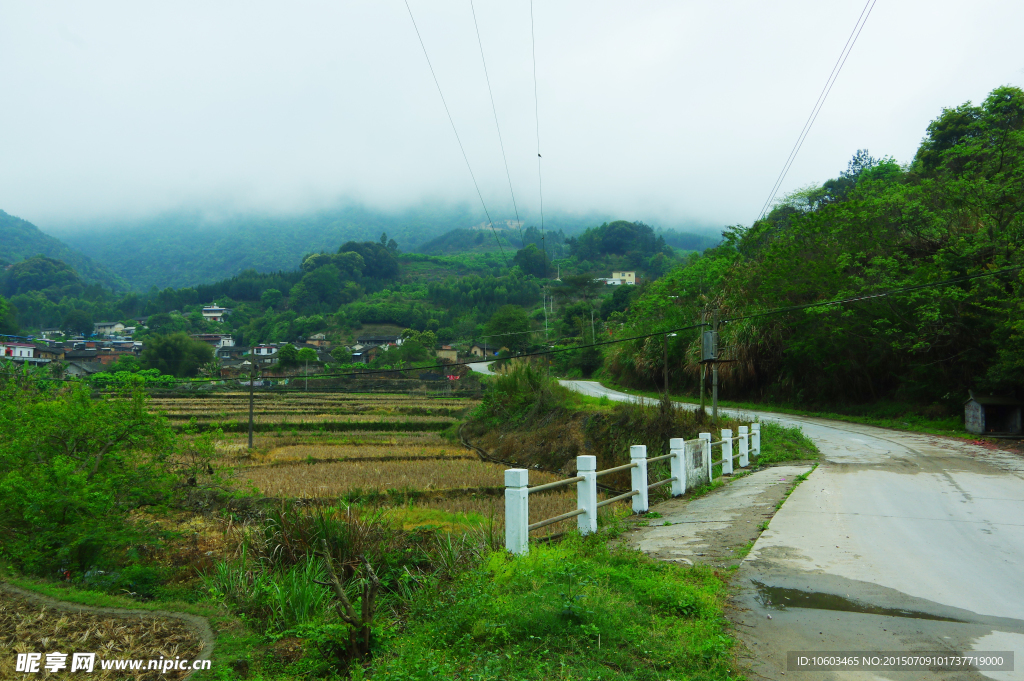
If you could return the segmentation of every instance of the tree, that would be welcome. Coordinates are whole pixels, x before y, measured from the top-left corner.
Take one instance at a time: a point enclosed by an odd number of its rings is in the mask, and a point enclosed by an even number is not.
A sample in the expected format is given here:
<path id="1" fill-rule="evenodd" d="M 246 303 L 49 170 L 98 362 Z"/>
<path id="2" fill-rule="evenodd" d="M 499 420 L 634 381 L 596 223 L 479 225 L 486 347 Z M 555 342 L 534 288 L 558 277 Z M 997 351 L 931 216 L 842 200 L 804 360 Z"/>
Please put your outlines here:
<path id="1" fill-rule="evenodd" d="M 61 324 L 62 331 L 69 334 L 74 334 L 91 335 L 94 328 L 93 319 L 88 313 L 82 310 L 74 309 L 66 314 Z"/>
<path id="2" fill-rule="evenodd" d="M 308 347 L 306 348 L 302 348 L 298 350 L 297 359 L 300 363 L 313 362 L 318 362 L 318 357 L 316 351 Z"/>
<path id="3" fill-rule="evenodd" d="M 523 352 L 530 346 L 529 321 L 526 311 L 521 307 L 514 305 L 505 305 L 495 312 L 487 324 L 488 344 L 495 347 L 507 347 L 514 352 Z"/>
<path id="4" fill-rule="evenodd" d="M 278 349 L 278 362 L 281 368 L 289 368 L 297 366 L 299 362 L 299 351 L 293 344 L 285 344 Z"/>
<path id="5" fill-rule="evenodd" d="M 158 369 L 160 373 L 181 377 L 194 377 L 202 366 L 212 361 L 214 355 L 212 347 L 205 342 L 189 337 L 185 332 L 178 332 L 171 335 L 155 335 L 147 337 L 141 357 L 143 367 L 147 369 Z"/>
<path id="6" fill-rule="evenodd" d="M 348 241 L 339 248 L 339 254 L 351 252 L 360 254 L 364 262 L 363 275 L 370 278 L 387 280 L 397 278 L 400 273 L 400 267 L 392 252 L 388 250 L 386 243 L 362 242 Z"/>
<path id="7" fill-rule="evenodd" d="M 267 289 L 262 294 L 260 299 L 262 304 L 266 307 L 272 309 L 277 307 L 281 302 L 283 298 L 283 295 L 281 291 L 277 289 Z"/>
<path id="8" fill-rule="evenodd" d="M 519 250 L 513 258 L 513 262 L 521 268 L 523 272 L 539 278 L 546 276 L 548 264 L 546 255 L 534 244 L 530 243 L 524 248 Z"/>
<path id="9" fill-rule="evenodd" d="M 16 321 L 16 310 L 14 306 L 0 295 L 0 334 L 15 334 L 19 331 Z"/>

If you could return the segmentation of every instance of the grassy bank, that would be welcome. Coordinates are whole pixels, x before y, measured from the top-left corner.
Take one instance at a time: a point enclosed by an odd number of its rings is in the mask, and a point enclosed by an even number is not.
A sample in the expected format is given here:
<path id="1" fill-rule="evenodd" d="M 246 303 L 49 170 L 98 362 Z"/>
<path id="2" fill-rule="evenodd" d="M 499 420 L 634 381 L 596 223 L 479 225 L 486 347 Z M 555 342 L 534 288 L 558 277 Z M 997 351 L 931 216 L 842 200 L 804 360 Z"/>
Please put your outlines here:
<path id="1" fill-rule="evenodd" d="M 974 439 L 978 436 L 964 432 L 963 416 L 932 416 L 929 409 L 907 404 L 891 402 L 881 402 L 869 405 L 807 409 L 800 408 L 787 404 L 730 400 L 720 399 L 718 403 L 720 407 L 738 410 L 745 410 L 822 418 L 906 431 L 968 439 Z M 602 385 L 631 394 L 660 399 L 663 393 L 626 387 L 604 378 Z M 677 403 L 699 404 L 699 398 L 689 394 L 671 393 L 671 399 Z M 710 411 L 710 395 L 706 399 L 706 408 Z"/>

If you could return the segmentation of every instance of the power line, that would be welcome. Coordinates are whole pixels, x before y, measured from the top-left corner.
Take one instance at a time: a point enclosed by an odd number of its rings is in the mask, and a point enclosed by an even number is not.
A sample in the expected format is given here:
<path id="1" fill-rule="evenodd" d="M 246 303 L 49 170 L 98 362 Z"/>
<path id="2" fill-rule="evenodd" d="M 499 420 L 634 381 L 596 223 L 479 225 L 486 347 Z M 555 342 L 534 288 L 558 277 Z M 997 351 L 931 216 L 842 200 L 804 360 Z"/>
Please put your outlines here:
<path id="1" fill-rule="evenodd" d="M 525 241 L 522 230 L 522 223 L 520 219 L 516 202 L 505 150 L 503 144 L 497 112 L 485 60 L 483 47 L 473 1 L 474 0 L 470 0 L 471 9 L 473 17 L 484 72 L 495 121 L 497 133 L 504 163 L 518 228 L 520 235 L 521 241 L 525 247 Z"/>
<path id="2" fill-rule="evenodd" d="M 847 304 L 930 288 L 941 287 L 973 280 L 1001 275 L 1024 270 L 1024 266 L 1016 266 L 969 275 L 965 275 L 935 282 L 907 286 L 875 293 L 868 293 L 836 300 L 826 301 L 776 308 L 757 313 L 721 319 L 720 323 L 732 322 L 819 307 Z M 662 330 L 630 337 L 578 345 L 519 355 L 516 358 L 542 356 L 646 339 L 672 333 L 710 326 L 706 321 L 685 326 Z M 466 361 L 400 369 L 373 369 L 320 375 L 313 378 L 332 378 L 358 375 L 399 373 L 469 365 L 477 362 Z M 174 384 L 208 383 L 212 378 L 201 379 L 177 379 Z M 72 379 L 41 378 L 36 380 L 67 381 Z"/>
<path id="3" fill-rule="evenodd" d="M 537 147 L 538 185 L 541 223 L 542 243 L 544 252 L 545 278 L 547 277 L 547 264 L 546 235 L 544 213 L 541 162 L 541 150 L 539 128 L 539 104 L 537 78 L 533 0 L 530 0 L 531 39 L 531 52 L 532 56 L 535 106 L 536 135 Z"/>
<path id="4" fill-rule="evenodd" d="M 480 201 L 500 252 L 507 269 L 509 266 L 504 251 L 490 216 L 467 154 L 456 127 L 430 59 L 410 6 L 408 0 L 404 0 L 430 71 L 438 91 L 464 159 Z"/>
<path id="5" fill-rule="evenodd" d="M 970 275 L 966 275 L 936 282 L 907 286 L 876 293 L 865 294 L 832 301 L 823 301 L 774 309 L 763 312 L 722 319 L 721 322 L 731 322 L 818 307 L 822 307 L 845 304 L 869 300 L 930 288 L 947 286 L 952 284 L 1014 272 L 1024 269 L 1024 265 Z"/>
<path id="6" fill-rule="evenodd" d="M 845 62 L 853 48 L 877 0 L 868 0 L 865 5 L 825 84 L 786 161 L 757 219 L 759 220 L 765 216 L 784 180 L 821 109 Z"/>

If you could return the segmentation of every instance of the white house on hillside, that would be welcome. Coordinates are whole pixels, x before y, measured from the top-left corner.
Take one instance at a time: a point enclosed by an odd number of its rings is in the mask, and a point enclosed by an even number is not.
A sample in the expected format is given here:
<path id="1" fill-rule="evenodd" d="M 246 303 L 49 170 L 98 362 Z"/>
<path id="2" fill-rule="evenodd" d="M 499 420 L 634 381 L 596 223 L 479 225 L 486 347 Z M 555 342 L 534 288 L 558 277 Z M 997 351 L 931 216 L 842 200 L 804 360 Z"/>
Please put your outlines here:
<path id="1" fill-rule="evenodd" d="M 202 312 L 203 316 L 207 321 L 218 322 L 222 322 L 227 315 L 231 313 L 231 309 L 224 308 L 217 306 L 208 306 L 203 308 Z"/>

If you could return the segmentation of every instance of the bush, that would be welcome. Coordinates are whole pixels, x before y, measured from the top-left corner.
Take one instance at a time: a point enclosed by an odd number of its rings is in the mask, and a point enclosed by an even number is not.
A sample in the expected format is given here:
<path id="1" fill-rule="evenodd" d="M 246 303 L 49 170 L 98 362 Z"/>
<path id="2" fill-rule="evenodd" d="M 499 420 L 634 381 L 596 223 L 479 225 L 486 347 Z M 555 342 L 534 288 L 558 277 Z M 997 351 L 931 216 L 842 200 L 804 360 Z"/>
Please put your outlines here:
<path id="1" fill-rule="evenodd" d="M 546 373 L 524 360 L 512 360 L 489 381 L 489 389 L 485 392 L 482 402 L 473 415 L 474 419 L 490 422 L 496 425 L 500 423 L 507 425 L 521 423 L 539 414 L 545 414 L 556 409 L 569 407 L 579 401 L 574 393 L 561 385 Z"/>

